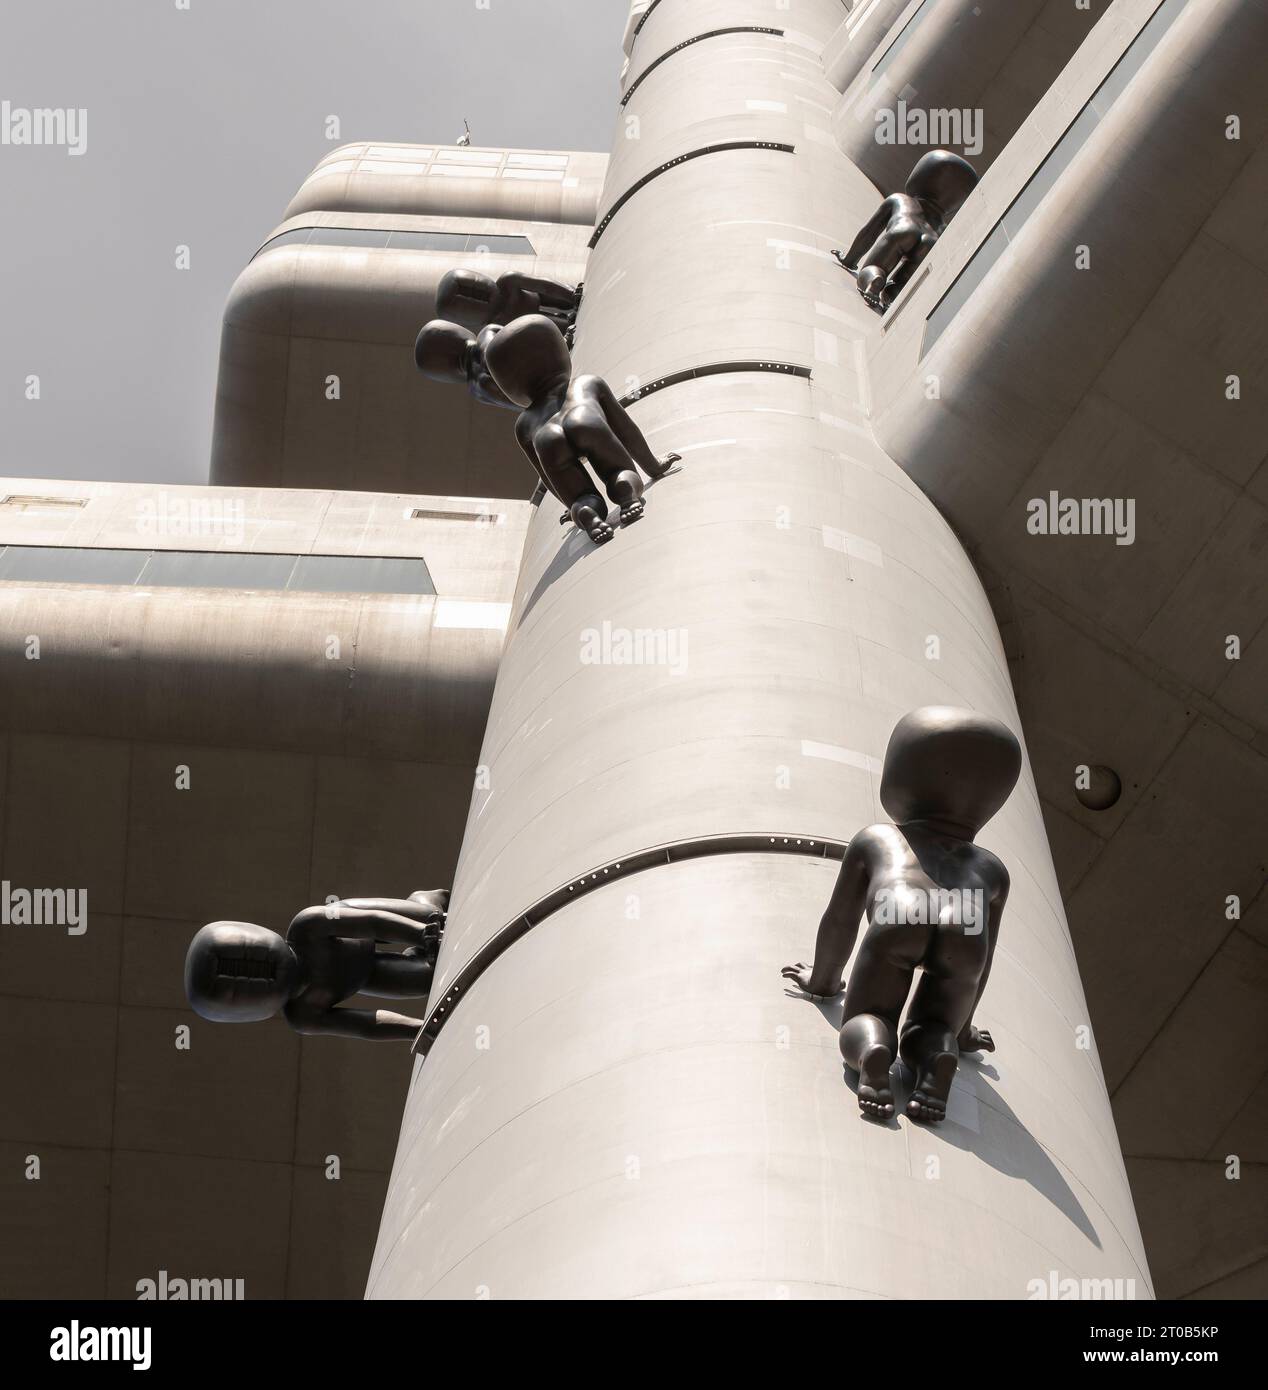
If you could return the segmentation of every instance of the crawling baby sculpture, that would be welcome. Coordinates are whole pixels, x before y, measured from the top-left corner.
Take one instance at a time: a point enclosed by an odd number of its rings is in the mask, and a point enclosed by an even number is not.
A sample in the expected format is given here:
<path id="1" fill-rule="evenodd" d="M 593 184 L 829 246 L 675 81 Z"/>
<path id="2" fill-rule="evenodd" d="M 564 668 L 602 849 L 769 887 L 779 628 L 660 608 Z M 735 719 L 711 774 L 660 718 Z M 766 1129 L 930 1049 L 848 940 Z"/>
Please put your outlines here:
<path id="1" fill-rule="evenodd" d="M 323 1033 L 369 1040 L 413 1040 L 424 1021 L 383 1010 L 372 1011 L 335 1007 L 357 992 L 383 998 L 422 998 L 428 996 L 447 911 L 449 890 L 417 891 L 407 899 L 357 898 L 305 909 L 290 922 L 285 939 L 270 930 L 247 922 L 217 921 L 200 928 L 188 949 L 185 968 L 186 995 L 195 1011 L 207 1020 L 227 1022 L 258 1022 L 282 1012 L 290 1026 L 302 1035 Z M 403 951 L 381 951 L 380 944 L 405 947 Z"/>
<path id="2" fill-rule="evenodd" d="M 846 989 L 840 1047 L 846 1065 L 858 1073 L 858 1103 L 864 1116 L 884 1120 L 895 1112 L 889 1073 L 896 1051 L 916 1075 L 915 1087 L 905 1109 L 912 1120 L 942 1121 L 961 1051 L 995 1050 L 991 1036 L 973 1026 L 973 1015 L 987 982 L 1009 886 L 1008 872 L 996 856 L 973 843 L 976 835 L 1009 797 L 1021 769 L 1020 746 L 1009 729 L 993 718 L 950 707 L 924 707 L 905 715 L 894 728 L 887 748 L 880 791 L 881 802 L 897 824 L 876 824 L 860 831 L 849 842 L 834 890 L 819 927 L 813 966 L 798 962 L 781 973 L 814 997 L 838 994 L 863 913 L 869 919 Z M 918 968 L 923 971 L 899 1033 L 899 1020 Z"/>
<path id="3" fill-rule="evenodd" d="M 541 314 L 551 319 L 566 336 L 574 326 L 583 288 L 516 271 L 505 272 L 494 279 L 476 270 L 451 270 L 442 277 L 437 290 L 437 314 L 473 328 L 495 325 L 504 326 L 517 318 L 532 314 Z"/>
<path id="4" fill-rule="evenodd" d="M 903 191 L 886 197 L 847 251 L 833 251 L 834 257 L 857 278 L 857 288 L 869 306 L 883 313 L 925 258 L 978 181 L 977 173 L 966 160 L 946 150 L 933 150 L 921 157 L 913 168 Z"/>
<path id="5" fill-rule="evenodd" d="M 420 331 L 415 342 L 415 364 L 425 377 L 438 382 L 450 384 L 466 384 L 472 397 L 481 402 L 509 409 L 519 408 L 500 391 L 490 375 L 485 362 L 485 355 L 489 341 L 502 330 L 499 325 L 489 325 L 482 328 L 474 335 L 461 325 L 440 319 L 429 321 Z"/>
<path id="6" fill-rule="evenodd" d="M 608 510 L 584 464 L 588 463 L 600 479 L 609 499 L 620 508 L 621 523 L 627 526 L 640 518 L 644 510 L 644 485 L 639 469 L 653 480 L 665 476 L 680 459 L 676 453 L 659 460 L 607 383 L 597 375 L 572 376 L 571 358 L 559 328 L 545 316 L 530 315 L 512 321 L 487 343 L 484 363 L 500 391 L 523 409 L 516 423 L 516 438 L 547 489 L 565 505 L 572 519 L 597 545 L 612 540 L 613 532 L 607 520 Z"/>

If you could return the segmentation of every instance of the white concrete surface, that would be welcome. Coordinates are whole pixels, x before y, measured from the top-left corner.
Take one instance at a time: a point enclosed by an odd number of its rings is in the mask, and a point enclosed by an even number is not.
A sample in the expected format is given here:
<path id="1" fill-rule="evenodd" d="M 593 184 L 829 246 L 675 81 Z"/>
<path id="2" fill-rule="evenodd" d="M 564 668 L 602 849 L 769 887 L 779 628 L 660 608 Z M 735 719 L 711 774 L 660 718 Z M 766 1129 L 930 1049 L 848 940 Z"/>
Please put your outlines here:
<path id="1" fill-rule="evenodd" d="M 895 719 L 919 703 L 959 703 L 1019 723 L 988 598 L 947 524 L 872 438 L 862 343 L 876 321 L 830 256 L 872 212 L 876 190 L 838 151 L 829 130 L 835 94 L 817 55 L 842 21 L 838 0 L 799 0 L 780 52 L 738 36 L 692 46 L 653 72 L 630 102 L 641 136 L 617 141 L 599 215 L 642 175 L 676 154 L 724 139 L 792 142 L 796 154 L 741 150 L 693 160 L 647 184 L 616 216 L 591 256 L 575 358 L 622 389 L 684 367 L 753 356 L 811 365 L 812 382 L 762 374 L 716 377 L 668 388 L 632 408 L 656 449 L 683 452 L 687 467 L 651 488 L 646 518 L 596 552 L 544 508 L 532 523 L 481 760 L 489 774 L 471 809 L 439 971 L 441 988 L 492 933 L 544 892 L 604 860 L 684 835 L 761 831 L 842 837 L 881 817 L 874 769 Z M 963 1065 L 942 1130 L 865 1124 L 843 1079 L 831 1013 L 786 992 L 779 966 L 809 955 L 834 870 L 823 862 L 766 855 L 667 865 L 599 891 L 538 925 L 479 979 L 414 1075 L 367 1295 L 371 1297 L 1026 1297 L 1032 1279 L 1123 1278 L 1140 1298 L 1152 1292 L 1098 1058 L 1079 1044 L 1088 1019 L 1030 769 L 982 840 L 1009 864 L 1014 888 L 981 1018 L 1000 1044 L 985 1066 Z M 662 0 L 634 43 L 631 71 L 695 32 L 770 19 L 764 0 Z M 583 634 L 604 624 L 677 633 L 686 643 L 686 668 L 584 664 Z"/>

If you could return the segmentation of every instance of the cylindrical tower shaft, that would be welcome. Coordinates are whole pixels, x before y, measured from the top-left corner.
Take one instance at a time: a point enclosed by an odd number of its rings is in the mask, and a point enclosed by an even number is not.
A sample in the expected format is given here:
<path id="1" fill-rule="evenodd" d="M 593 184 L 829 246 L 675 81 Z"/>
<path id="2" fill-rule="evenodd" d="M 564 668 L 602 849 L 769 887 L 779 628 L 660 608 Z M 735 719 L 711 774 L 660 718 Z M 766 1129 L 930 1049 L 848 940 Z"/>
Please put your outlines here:
<path id="1" fill-rule="evenodd" d="M 995 622 L 974 570 L 942 517 L 872 439 L 862 340 L 878 323 L 828 251 L 847 243 L 876 207 L 877 191 L 835 148 L 829 129 L 836 97 L 819 56 L 843 17 L 840 0 L 659 0 L 635 38 L 599 230 L 588 268 L 575 365 L 606 376 L 621 395 L 690 369 L 749 363 L 651 390 L 631 410 L 658 452 L 679 451 L 685 468 L 649 488 L 647 516 L 598 550 L 543 505 L 529 533 L 432 1003 L 465 981 L 411 1087 L 368 1293 L 378 1297 L 743 1295 L 1026 1297 L 1036 1279 L 1123 1278 L 1148 1297 L 1148 1275 L 1098 1060 L 1082 1043 L 1087 1015 L 1030 771 L 981 839 L 1009 865 L 1014 888 L 979 1022 L 995 1031 L 998 1053 L 961 1067 L 943 1127 L 866 1123 L 842 1077 L 834 1012 L 787 991 L 779 967 L 809 954 L 837 864 L 797 851 L 796 838 L 841 840 L 879 818 L 878 763 L 896 718 L 919 704 L 954 704 L 993 714 L 1021 732 Z M 764 846 L 733 854 L 716 836 L 762 834 Z M 689 841 L 690 857 L 644 852 Z M 558 888 L 564 903 L 529 911 Z"/>

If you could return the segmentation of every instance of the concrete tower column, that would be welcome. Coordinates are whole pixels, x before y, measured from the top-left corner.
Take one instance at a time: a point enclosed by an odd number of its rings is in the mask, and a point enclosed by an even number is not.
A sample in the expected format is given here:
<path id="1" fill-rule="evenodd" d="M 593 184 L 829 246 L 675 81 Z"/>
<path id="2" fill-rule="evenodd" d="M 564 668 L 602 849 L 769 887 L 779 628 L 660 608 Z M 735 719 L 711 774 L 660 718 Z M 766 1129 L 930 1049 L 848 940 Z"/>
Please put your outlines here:
<path id="1" fill-rule="evenodd" d="M 679 451 L 685 469 L 649 488 L 647 516 L 598 550 L 543 504 L 530 528 L 432 999 L 440 1027 L 412 1082 L 367 1295 L 371 1297 L 563 1296 L 1026 1297 L 1037 1280 L 1119 1277 L 1148 1297 L 1148 1273 L 1087 1014 L 1030 771 L 981 839 L 1008 864 L 1014 887 L 979 1022 L 994 1031 L 999 1051 L 961 1066 L 942 1127 L 866 1123 L 841 1073 L 835 1008 L 787 992 L 779 967 L 810 955 L 842 840 L 879 818 L 878 765 L 894 721 L 916 705 L 946 702 L 993 714 L 1021 732 L 996 624 L 974 570 L 939 513 L 872 439 L 861 341 L 879 323 L 830 256 L 874 210 L 877 191 L 837 150 L 829 128 L 837 96 L 820 55 L 843 18 L 840 0 L 658 0 L 633 40 L 616 143 L 588 269 L 575 363 L 642 397 L 631 410 L 658 452 Z M 657 386 L 677 373 L 735 363 L 723 371 Z M 740 25 L 783 33 L 747 32 L 685 41 Z"/>

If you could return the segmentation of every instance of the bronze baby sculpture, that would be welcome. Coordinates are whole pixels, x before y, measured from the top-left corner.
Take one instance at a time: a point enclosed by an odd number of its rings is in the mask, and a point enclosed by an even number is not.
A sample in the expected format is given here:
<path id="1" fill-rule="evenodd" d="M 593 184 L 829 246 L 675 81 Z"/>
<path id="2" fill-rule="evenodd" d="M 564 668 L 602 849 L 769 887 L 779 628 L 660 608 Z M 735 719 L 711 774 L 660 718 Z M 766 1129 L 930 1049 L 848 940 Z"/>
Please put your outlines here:
<path id="1" fill-rule="evenodd" d="M 920 157 L 906 181 L 904 192 L 887 196 L 847 250 L 831 253 L 857 278 L 857 288 L 869 306 L 883 314 L 929 252 L 979 180 L 975 170 L 966 160 L 946 150 L 933 150 Z"/>
<path id="2" fill-rule="evenodd" d="M 869 921 L 846 987 L 840 1047 L 846 1065 L 858 1073 L 858 1103 L 864 1116 L 884 1120 L 895 1112 L 889 1072 L 897 1051 L 915 1074 L 915 1087 L 905 1109 L 912 1120 L 942 1121 L 961 1051 L 994 1050 L 993 1038 L 971 1022 L 989 975 L 1009 885 L 1008 871 L 995 855 L 973 843 L 977 833 L 1008 799 L 1021 769 L 1021 749 L 1013 733 L 996 719 L 951 707 L 923 707 L 904 716 L 894 728 L 886 752 L 880 791 L 881 803 L 897 823 L 864 828 L 850 840 L 829 905 L 819 927 L 813 967 L 798 962 L 781 972 L 813 997 L 833 996 L 842 989 L 842 972 L 854 949 L 861 914 Z M 899 1020 L 918 967 L 922 972 L 900 1033 Z"/>
<path id="3" fill-rule="evenodd" d="M 448 906 L 449 890 L 417 891 L 407 899 L 356 898 L 304 909 L 290 922 L 285 938 L 249 922 L 217 921 L 200 928 L 188 949 L 185 968 L 186 995 L 195 1011 L 207 1020 L 229 1022 L 261 1021 L 282 1012 L 292 1028 L 302 1034 L 328 1034 L 368 1040 L 413 1040 L 424 1021 L 383 1010 L 370 1011 L 336 1006 L 356 993 L 391 999 L 428 997 Z M 380 943 L 406 948 L 401 952 L 379 950 Z"/>
<path id="4" fill-rule="evenodd" d="M 488 342 L 501 331 L 500 325 L 486 325 L 473 336 L 463 325 L 439 319 L 426 323 L 418 334 L 415 345 L 415 363 L 423 375 L 434 381 L 450 384 L 466 384 L 471 395 L 480 402 L 510 409 L 519 409 L 499 389 L 486 369 L 485 356 Z"/>
<path id="5" fill-rule="evenodd" d="M 516 438 L 547 489 L 563 503 L 575 523 L 598 545 L 612 540 L 613 532 L 607 520 L 608 510 L 583 462 L 588 463 L 599 477 L 610 500 L 619 507 L 622 525 L 637 521 L 644 512 L 644 485 L 639 469 L 653 480 L 665 476 L 680 459 L 676 453 L 659 460 L 607 383 L 595 374 L 572 377 L 571 357 L 557 324 L 543 315 L 529 315 L 512 321 L 488 341 L 484 363 L 500 391 L 522 409 L 516 424 Z"/>
<path id="6" fill-rule="evenodd" d="M 583 288 L 515 271 L 505 272 L 494 279 L 476 270 L 450 270 L 442 277 L 437 290 L 437 314 L 455 320 L 474 329 L 492 324 L 504 326 L 517 318 L 532 314 L 542 314 L 554 321 L 567 338 L 574 326 Z"/>

